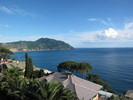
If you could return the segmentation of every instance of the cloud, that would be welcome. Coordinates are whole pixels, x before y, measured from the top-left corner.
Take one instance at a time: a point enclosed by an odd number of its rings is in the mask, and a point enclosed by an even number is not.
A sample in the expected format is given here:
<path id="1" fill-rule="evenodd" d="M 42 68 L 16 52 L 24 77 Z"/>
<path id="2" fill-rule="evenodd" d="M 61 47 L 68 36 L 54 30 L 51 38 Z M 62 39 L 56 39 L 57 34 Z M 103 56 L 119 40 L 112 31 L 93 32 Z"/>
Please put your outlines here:
<path id="1" fill-rule="evenodd" d="M 54 35 L 42 35 L 38 36 L 40 35 L 28 36 L 20 36 L 22 37 L 18 36 L 19 37 L 11 36 L 13 37 L 9 36 L 6 36 L 0 35 L 0 42 L 9 42 L 23 40 L 34 41 L 42 37 L 47 38 L 45 37 L 49 38 L 52 38 L 57 40 L 61 40 L 66 42 L 70 44 L 75 47 L 90 47 L 88 46 L 94 47 L 98 46 L 98 47 L 102 46 L 106 47 L 106 46 L 110 47 L 108 46 L 116 46 L 116 47 L 121 45 L 122 47 L 124 43 L 125 47 L 127 43 L 128 46 L 133 46 L 133 31 L 132 24 L 130 23 L 133 23 L 133 22 L 132 22 L 129 22 L 124 24 L 122 29 L 109 28 L 102 30 L 95 31 L 81 32 L 70 31 L 68 35 L 68 32 L 67 34 L 63 33 Z"/>
<path id="2" fill-rule="evenodd" d="M 0 42 L 8 42 L 24 40 L 30 41 L 34 41 L 38 39 L 43 37 L 44 38 L 51 38 L 53 39 L 65 41 L 65 42 L 70 44 L 75 47 L 98 47 L 96 46 L 100 47 L 105 46 L 103 47 L 109 46 L 107 47 L 111 46 L 114 47 L 112 46 L 117 46 L 121 45 L 121 47 L 124 42 L 126 46 L 126 44 L 128 41 L 131 46 L 133 41 L 133 31 L 132 29 L 128 30 L 123 29 L 119 30 L 111 28 L 108 28 L 108 29 L 96 31 L 82 32 L 76 32 L 67 34 L 61 33 L 63 34 L 49 35 L 42 35 L 38 36 L 40 35 L 28 36 L 17 36 L 19 37 L 11 36 L 6 36 L 0 35 Z"/>
<path id="3" fill-rule="evenodd" d="M 111 18 L 106 18 L 108 19 L 104 20 L 100 18 L 89 18 L 88 21 L 97 22 L 98 22 L 107 26 L 112 26 L 112 27 L 116 25 L 113 23 Z"/>
<path id="4" fill-rule="evenodd" d="M 94 18 L 89 18 L 88 21 L 96 21 L 100 19 Z"/>
<path id="5" fill-rule="evenodd" d="M 4 6 L 0 6 L 0 11 L 1 11 L 8 14 L 13 14 L 13 11 L 10 9 Z"/>
<path id="6" fill-rule="evenodd" d="M 10 7 L 0 6 L 0 11 L 1 11 L 7 14 L 16 14 L 24 16 L 28 16 L 35 17 L 37 16 L 33 14 L 21 9 L 14 7 L 16 8 Z"/>
<path id="7" fill-rule="evenodd" d="M 97 34 L 97 38 L 106 39 L 116 39 L 117 38 L 119 34 L 118 33 L 115 29 L 111 28 L 110 28 L 106 30 L 104 30 L 102 31 Z"/>
<path id="8" fill-rule="evenodd" d="M 130 23 L 126 23 L 124 27 L 125 30 L 132 29 L 133 29 L 133 22 L 128 22 Z"/>
<path id="9" fill-rule="evenodd" d="M 16 14 L 17 14 L 24 16 L 28 16 L 35 17 L 37 16 L 33 14 L 28 12 L 21 9 L 15 8 L 11 8 L 12 11 Z"/>
<path id="10" fill-rule="evenodd" d="M 109 44 L 114 43 L 117 45 L 117 43 L 122 44 L 122 43 L 131 42 L 129 43 L 130 45 L 133 41 L 133 22 L 129 22 L 124 24 L 126 25 L 122 28 L 124 29 L 118 29 L 110 28 L 102 30 L 96 31 L 86 32 L 82 32 L 75 35 L 78 41 L 78 43 L 89 43 L 87 44 L 94 43 L 104 43 L 102 44 L 111 43 Z M 92 20 L 94 20 L 93 18 Z M 109 18 L 108 20 L 110 20 Z"/>

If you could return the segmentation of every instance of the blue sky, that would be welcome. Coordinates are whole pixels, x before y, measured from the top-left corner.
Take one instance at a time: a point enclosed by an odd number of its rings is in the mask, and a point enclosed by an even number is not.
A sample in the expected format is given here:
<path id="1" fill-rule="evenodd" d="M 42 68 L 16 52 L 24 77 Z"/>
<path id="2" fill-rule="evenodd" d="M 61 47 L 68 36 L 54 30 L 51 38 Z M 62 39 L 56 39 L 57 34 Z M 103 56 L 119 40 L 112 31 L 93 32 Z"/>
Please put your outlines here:
<path id="1" fill-rule="evenodd" d="M 133 5 L 133 0 L 0 0 L 0 42 L 9 42 L 22 40 L 33 41 L 38 39 L 42 37 L 47 38 L 51 38 L 64 41 L 70 44 L 75 47 L 129 47 L 133 47 Z"/>

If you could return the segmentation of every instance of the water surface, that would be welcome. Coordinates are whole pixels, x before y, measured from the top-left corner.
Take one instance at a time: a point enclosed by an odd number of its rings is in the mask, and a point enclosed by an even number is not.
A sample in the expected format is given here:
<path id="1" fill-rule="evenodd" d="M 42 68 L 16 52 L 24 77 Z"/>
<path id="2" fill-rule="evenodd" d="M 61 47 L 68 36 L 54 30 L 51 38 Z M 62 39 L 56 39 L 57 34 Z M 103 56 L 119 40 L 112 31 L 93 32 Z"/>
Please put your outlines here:
<path id="1" fill-rule="evenodd" d="M 90 63 L 93 67 L 93 69 L 92 73 L 95 73 L 100 75 L 102 80 L 107 81 L 110 83 L 111 88 L 117 91 L 117 93 L 122 93 L 128 90 L 129 89 L 133 89 L 133 48 L 77 48 L 79 49 L 69 50 L 61 50 L 43 51 L 34 51 L 28 52 L 29 55 L 33 60 L 34 65 L 38 67 L 48 69 L 54 71 L 54 72 L 58 70 L 57 69 L 58 64 L 64 61 L 70 60 L 80 62 L 86 62 Z M 16 52 L 13 58 L 18 59 L 24 61 L 25 59 L 25 52 Z"/>

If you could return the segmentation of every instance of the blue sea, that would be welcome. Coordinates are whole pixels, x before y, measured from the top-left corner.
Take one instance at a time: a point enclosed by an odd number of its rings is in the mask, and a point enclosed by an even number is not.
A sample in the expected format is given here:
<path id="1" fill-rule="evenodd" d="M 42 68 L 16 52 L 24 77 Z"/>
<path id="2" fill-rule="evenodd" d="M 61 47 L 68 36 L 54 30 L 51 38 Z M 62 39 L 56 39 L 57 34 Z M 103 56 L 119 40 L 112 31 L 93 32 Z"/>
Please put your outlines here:
<path id="1" fill-rule="evenodd" d="M 91 64 L 93 68 L 92 73 L 99 74 L 102 80 L 107 81 L 108 81 L 112 89 L 113 89 L 119 94 L 120 94 L 130 89 L 133 89 L 133 48 L 76 48 L 78 49 L 70 50 L 60 50 L 42 51 L 33 51 L 27 52 L 32 59 L 33 61 L 33 63 L 36 67 L 48 69 L 54 72 L 58 70 L 57 69 L 58 64 L 64 61 L 70 60 L 78 62 L 87 62 Z M 16 52 L 14 56 L 13 54 L 13 58 L 23 61 L 25 61 L 25 52 Z"/>

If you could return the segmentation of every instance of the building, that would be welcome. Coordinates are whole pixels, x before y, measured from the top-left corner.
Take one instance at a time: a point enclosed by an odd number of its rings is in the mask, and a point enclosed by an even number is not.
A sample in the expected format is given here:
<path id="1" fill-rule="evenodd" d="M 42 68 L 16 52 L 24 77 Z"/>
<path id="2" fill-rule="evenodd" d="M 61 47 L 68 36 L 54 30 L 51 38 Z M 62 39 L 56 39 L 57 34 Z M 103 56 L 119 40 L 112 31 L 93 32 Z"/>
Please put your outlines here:
<path id="1" fill-rule="evenodd" d="M 113 96 L 117 96 L 117 95 L 106 91 L 100 90 L 98 92 L 101 98 L 105 98 L 103 99 L 107 100 Z"/>
<path id="2" fill-rule="evenodd" d="M 72 92 L 76 93 L 79 99 L 85 98 L 83 99 L 86 100 L 101 100 L 97 97 L 100 97 L 98 96 L 98 92 L 102 87 L 102 86 L 89 81 L 83 79 L 73 75 L 70 73 L 64 73 L 64 74 L 57 72 L 54 73 L 48 76 L 44 76 L 39 79 L 42 81 L 49 81 L 47 82 L 52 81 L 54 81 L 61 82 L 64 86 L 65 87 L 71 90 L 71 92 Z"/>
<path id="3" fill-rule="evenodd" d="M 16 48 L 10 48 L 9 50 L 13 52 L 18 52 L 18 49 Z"/>
<path id="4" fill-rule="evenodd" d="M 125 95 L 125 96 L 129 98 L 133 98 L 133 90 L 128 90 Z"/>

